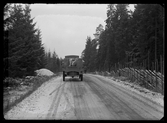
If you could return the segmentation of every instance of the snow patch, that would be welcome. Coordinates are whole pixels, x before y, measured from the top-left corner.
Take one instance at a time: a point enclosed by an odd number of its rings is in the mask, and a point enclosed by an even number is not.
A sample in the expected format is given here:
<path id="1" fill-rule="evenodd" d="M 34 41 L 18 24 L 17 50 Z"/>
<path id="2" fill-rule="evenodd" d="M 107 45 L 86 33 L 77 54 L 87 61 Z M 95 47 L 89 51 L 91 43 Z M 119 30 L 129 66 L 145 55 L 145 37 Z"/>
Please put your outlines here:
<path id="1" fill-rule="evenodd" d="M 50 76 L 54 74 L 54 73 L 47 69 L 43 68 L 44 69 L 40 69 L 35 71 L 36 73 L 36 75 L 41 76 Z"/>
<path id="2" fill-rule="evenodd" d="M 164 106 L 164 96 L 160 93 L 154 92 L 140 86 L 139 86 L 137 82 L 131 83 L 127 80 L 126 81 L 122 81 L 113 77 L 107 77 L 99 75 L 94 75 L 96 76 L 103 77 L 109 82 L 111 82 L 118 85 L 131 91 L 141 95 L 153 101 L 162 106 Z M 111 81 L 112 80 L 114 81 Z"/>

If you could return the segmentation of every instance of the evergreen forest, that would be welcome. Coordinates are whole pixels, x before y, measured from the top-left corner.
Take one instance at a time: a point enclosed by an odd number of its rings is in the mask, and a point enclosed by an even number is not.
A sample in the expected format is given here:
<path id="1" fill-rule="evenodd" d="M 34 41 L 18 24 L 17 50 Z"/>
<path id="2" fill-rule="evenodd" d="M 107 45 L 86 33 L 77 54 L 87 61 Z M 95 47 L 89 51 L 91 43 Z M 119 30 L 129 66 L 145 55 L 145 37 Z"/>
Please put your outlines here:
<path id="1" fill-rule="evenodd" d="M 164 6 L 159 4 L 134 4 L 134 11 L 128 10 L 129 4 L 109 4 L 106 11 L 107 17 L 105 21 L 106 24 L 103 30 L 101 23 L 96 29 L 96 34 L 100 34 L 98 38 L 91 39 L 91 37 L 87 36 L 85 48 L 81 55 L 85 62 L 85 69 L 90 72 L 99 71 L 106 71 L 110 72 L 110 71 L 115 69 L 115 67 L 127 67 L 125 66 L 132 67 L 143 67 L 146 69 L 161 71 L 162 67 L 162 63 L 164 63 L 164 54 L 165 50 L 164 45 Z"/>

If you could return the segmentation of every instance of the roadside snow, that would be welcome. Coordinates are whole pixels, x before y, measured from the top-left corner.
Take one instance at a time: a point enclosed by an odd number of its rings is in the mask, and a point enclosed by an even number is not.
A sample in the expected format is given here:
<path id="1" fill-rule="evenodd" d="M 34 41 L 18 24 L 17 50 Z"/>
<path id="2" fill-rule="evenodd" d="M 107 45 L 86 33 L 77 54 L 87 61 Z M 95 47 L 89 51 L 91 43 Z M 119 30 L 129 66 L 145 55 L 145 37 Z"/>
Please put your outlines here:
<path id="1" fill-rule="evenodd" d="M 52 92 L 60 86 L 61 82 L 61 78 L 54 78 L 48 81 L 49 82 L 44 83 L 35 91 L 29 96 L 15 106 L 5 114 L 4 113 L 4 118 L 7 119 L 41 119 L 45 119 L 51 104 L 52 104 L 53 100 L 55 96 L 55 93 L 51 95 Z"/>
<path id="2" fill-rule="evenodd" d="M 47 69 L 43 68 L 44 69 L 40 69 L 35 71 L 38 76 L 45 76 L 43 75 L 47 76 L 50 76 L 54 74 L 54 73 Z"/>
<path id="3" fill-rule="evenodd" d="M 129 80 L 124 81 L 118 80 L 120 79 L 116 79 L 113 77 L 107 77 L 99 75 L 94 75 L 96 76 L 103 77 L 109 82 L 111 82 L 118 85 L 131 91 L 141 95 L 147 98 L 148 98 L 154 102 L 157 102 L 155 103 L 162 105 L 160 106 L 164 106 L 164 96 L 162 94 L 155 92 L 149 90 L 138 85 L 136 84 L 138 83 L 131 83 L 127 81 Z M 112 80 L 114 81 L 111 81 Z"/>

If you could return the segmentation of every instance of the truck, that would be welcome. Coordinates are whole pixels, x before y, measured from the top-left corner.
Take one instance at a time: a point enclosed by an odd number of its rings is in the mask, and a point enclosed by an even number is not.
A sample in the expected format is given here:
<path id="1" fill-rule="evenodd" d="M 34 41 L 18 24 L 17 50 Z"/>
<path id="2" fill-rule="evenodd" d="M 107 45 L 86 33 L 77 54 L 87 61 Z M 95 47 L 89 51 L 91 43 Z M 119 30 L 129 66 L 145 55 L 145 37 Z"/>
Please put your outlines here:
<path id="1" fill-rule="evenodd" d="M 63 60 L 62 65 L 63 77 L 63 81 L 65 81 L 65 77 L 67 76 L 71 76 L 72 78 L 76 76 L 78 76 L 81 81 L 83 81 L 83 62 L 84 62 L 81 58 L 80 59 L 78 55 L 67 55 Z"/>

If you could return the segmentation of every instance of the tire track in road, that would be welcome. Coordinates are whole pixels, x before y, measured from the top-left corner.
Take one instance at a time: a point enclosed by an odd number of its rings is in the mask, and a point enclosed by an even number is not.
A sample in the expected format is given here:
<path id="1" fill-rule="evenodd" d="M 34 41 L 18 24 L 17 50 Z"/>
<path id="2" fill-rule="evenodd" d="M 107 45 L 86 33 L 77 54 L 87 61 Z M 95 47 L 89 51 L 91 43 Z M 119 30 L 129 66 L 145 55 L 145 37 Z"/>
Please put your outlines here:
<path id="1" fill-rule="evenodd" d="M 90 111 L 87 103 L 84 97 L 86 95 L 84 95 L 86 92 L 85 88 L 83 84 L 83 82 L 72 82 L 73 93 L 74 103 L 75 110 L 74 110 L 76 118 L 80 120 L 81 119 L 90 119 Z"/>
<path id="2" fill-rule="evenodd" d="M 81 119 L 81 116 L 80 118 L 81 115 L 81 111 L 80 107 L 79 103 L 80 105 L 79 98 L 80 95 L 77 94 L 76 85 L 75 86 L 76 83 L 75 82 L 71 82 L 72 88 L 73 92 L 72 90 L 73 94 L 72 92 L 73 96 L 74 102 L 74 113 L 77 119 Z"/>
<path id="3" fill-rule="evenodd" d="M 62 78 L 61 81 L 62 84 L 48 95 L 52 95 L 54 91 L 55 92 L 56 91 L 54 99 L 49 109 L 48 113 L 46 117 L 46 119 L 55 119 L 57 111 L 58 106 L 60 101 L 61 95 L 63 94 L 65 83 L 62 83 Z"/>
<path id="4" fill-rule="evenodd" d="M 116 121 L 117 120 L 131 120 L 129 119 L 138 120 L 144 120 L 144 118 L 142 117 L 137 113 L 130 108 L 129 108 L 127 104 L 122 101 L 124 100 L 121 100 L 115 95 L 106 88 L 104 88 L 104 86 L 97 84 L 97 82 L 86 80 L 90 82 L 87 82 L 92 89 L 93 92 L 99 96 L 99 97 L 105 105 L 112 115 L 114 115 Z"/>
<path id="5" fill-rule="evenodd" d="M 66 82 L 63 93 L 61 96 L 61 97 L 58 108 L 57 113 L 56 119 L 66 119 L 64 120 L 68 119 L 72 120 L 76 119 L 74 112 L 74 102 L 72 93 L 71 88 L 71 82 Z"/>
<path id="6" fill-rule="evenodd" d="M 80 99 L 81 103 L 82 108 L 81 106 L 82 112 L 82 116 L 84 116 L 83 119 L 91 119 L 94 117 L 91 115 L 90 108 L 92 108 L 88 106 L 88 102 L 87 97 L 91 96 L 89 95 L 87 95 L 87 90 L 85 84 L 87 84 L 83 81 L 79 83 L 77 88 L 78 94 L 79 92 L 82 96 L 81 101 Z"/>
<path id="7" fill-rule="evenodd" d="M 65 109 L 63 112 L 63 115 L 64 119 L 75 119 L 75 117 L 74 114 L 75 116 L 74 111 L 74 106 L 72 94 L 70 93 L 68 89 L 71 87 L 68 85 L 67 84 L 71 84 L 69 83 L 66 84 L 67 87 L 67 91 L 66 89 L 65 92 L 63 94 L 65 102 L 66 102 Z"/>
<path id="8" fill-rule="evenodd" d="M 112 115 L 101 101 L 101 99 L 93 92 L 91 87 L 86 83 L 88 82 L 84 82 L 84 84 L 87 94 L 86 92 L 85 101 L 87 102 L 90 113 L 90 115 L 91 119 L 98 120 L 108 120 L 115 119 L 113 115 Z"/>
<path id="9" fill-rule="evenodd" d="M 93 77 L 95 77 L 101 81 L 103 81 L 103 83 L 107 84 L 113 87 L 113 85 L 115 89 L 116 88 L 120 91 L 127 94 L 135 99 L 139 101 L 141 101 L 146 105 L 148 105 L 147 101 L 148 103 L 148 101 L 152 104 L 149 104 L 150 107 L 155 109 L 157 111 L 161 113 L 163 113 L 163 111 L 155 108 L 158 106 L 162 108 L 161 109 L 164 107 L 158 104 L 159 103 L 154 102 L 151 100 L 145 97 L 138 94 L 139 93 L 134 93 L 138 96 L 136 97 L 129 91 L 129 92 L 122 89 L 118 88 L 119 87 L 115 85 L 115 84 L 107 82 L 106 80 L 102 80 L 100 77 L 96 76 Z M 143 100 L 139 100 L 137 97 L 141 97 L 142 99 Z"/>
<path id="10" fill-rule="evenodd" d="M 92 76 L 87 76 L 91 83 L 95 84 L 101 88 L 102 87 L 105 89 L 103 90 L 108 90 L 108 92 L 106 91 L 109 95 L 112 95 L 111 98 L 115 96 L 115 98 L 121 102 L 120 104 L 124 104 L 130 109 L 134 111 L 138 114 L 141 115 L 139 116 L 148 120 L 152 119 L 153 120 L 157 120 L 161 118 L 160 116 L 162 116 L 162 112 L 157 111 L 156 112 L 155 107 L 150 106 L 150 103 L 148 106 L 149 100 L 144 98 L 144 99 L 141 100 L 139 97 L 142 97 L 139 94 L 133 93 L 121 87 L 119 88 L 115 85 L 106 81 L 99 77 L 94 77 L 94 75 L 92 79 Z M 130 114 L 132 120 L 134 118 L 133 115 L 135 114 Z M 96 91 L 99 92 L 100 90 Z M 147 104 L 146 102 L 147 100 Z"/>
<path id="11" fill-rule="evenodd" d="M 148 99 L 147 98 L 140 95 L 136 93 L 132 93 L 132 92 L 125 90 L 127 89 L 123 89 L 117 88 L 119 87 L 114 84 L 110 83 L 104 80 L 103 79 L 103 83 L 107 84 L 108 88 L 110 85 L 111 90 L 113 90 L 112 92 L 119 97 L 123 99 L 129 104 L 128 106 L 134 109 L 136 110 L 134 111 L 141 113 L 139 114 L 146 118 L 152 119 L 156 120 L 154 119 L 160 119 L 160 118 L 163 113 L 163 107 L 156 103 L 153 103 L 153 101 Z M 95 77 L 98 79 L 102 82 L 102 79 L 99 77 Z M 126 97 L 128 98 L 125 98 Z"/>
<path id="12" fill-rule="evenodd" d="M 91 89 L 87 83 L 87 82 L 84 81 L 80 82 L 73 82 L 75 81 L 69 83 L 71 83 L 71 88 L 74 101 L 74 106 L 75 108 L 74 113 L 76 117 L 76 119 L 83 120 L 98 120 L 102 119 L 105 120 L 114 119 L 114 117 L 107 109 L 104 104 L 100 103 L 99 100 L 100 100 L 98 96 L 91 91 Z"/>

